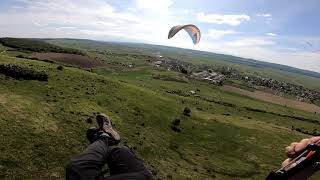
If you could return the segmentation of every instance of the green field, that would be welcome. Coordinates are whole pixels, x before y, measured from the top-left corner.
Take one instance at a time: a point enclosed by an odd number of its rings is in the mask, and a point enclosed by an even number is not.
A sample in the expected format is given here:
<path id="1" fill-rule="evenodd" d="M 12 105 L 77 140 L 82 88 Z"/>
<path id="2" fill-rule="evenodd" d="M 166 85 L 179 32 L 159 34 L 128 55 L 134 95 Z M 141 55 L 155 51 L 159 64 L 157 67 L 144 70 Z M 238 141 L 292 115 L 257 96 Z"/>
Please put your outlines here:
<path id="1" fill-rule="evenodd" d="M 277 169 L 285 158 L 284 147 L 294 141 L 298 141 L 308 136 L 292 130 L 292 127 L 299 127 L 309 131 L 320 128 L 320 116 L 315 114 L 289 108 L 222 91 L 216 86 L 186 78 L 183 74 L 155 67 L 145 62 L 152 53 L 144 48 L 133 49 L 125 45 L 108 43 L 96 43 L 89 41 L 65 40 L 47 40 L 57 45 L 76 48 L 101 61 L 105 66 L 90 70 L 64 66 L 63 70 L 57 70 L 58 65 L 44 62 L 12 57 L 8 54 L 0 54 L 0 64 L 14 64 L 31 70 L 44 71 L 49 75 L 48 81 L 14 79 L 0 73 L 0 179 L 64 179 L 64 170 L 69 160 L 88 145 L 85 134 L 87 128 L 96 124 L 87 122 L 87 118 L 94 118 L 95 113 L 104 112 L 112 117 L 116 128 L 122 136 L 122 144 L 130 147 L 142 158 L 155 177 L 163 179 L 263 179 L 272 170 Z M 305 86 L 319 88 L 320 81 L 318 78 L 293 74 L 284 77 L 285 72 L 272 71 L 277 78 L 297 77 L 290 80 L 302 83 L 306 82 Z M 181 132 L 175 132 L 169 127 L 174 119 L 181 119 Z M 210 60 L 190 56 L 184 60 L 195 63 L 205 63 Z M 182 113 L 185 107 L 191 108 L 191 117 L 186 116 Z M 235 64 L 232 66 L 244 69 L 253 68 Z M 167 55 L 178 56 L 178 54 L 168 50 Z M 197 96 L 190 95 L 190 90 L 197 91 Z M 164 79 L 155 79 L 154 76 L 171 77 Z M 212 61 L 211 63 L 225 64 L 223 61 Z M 303 121 L 293 117 L 304 117 Z M 133 56 L 140 53 L 147 56 Z M 261 112 L 251 111 L 258 108 Z M 134 67 L 127 67 L 130 63 Z M 304 77 L 307 81 L 301 81 Z M 320 176 L 314 176 L 315 180 Z"/>

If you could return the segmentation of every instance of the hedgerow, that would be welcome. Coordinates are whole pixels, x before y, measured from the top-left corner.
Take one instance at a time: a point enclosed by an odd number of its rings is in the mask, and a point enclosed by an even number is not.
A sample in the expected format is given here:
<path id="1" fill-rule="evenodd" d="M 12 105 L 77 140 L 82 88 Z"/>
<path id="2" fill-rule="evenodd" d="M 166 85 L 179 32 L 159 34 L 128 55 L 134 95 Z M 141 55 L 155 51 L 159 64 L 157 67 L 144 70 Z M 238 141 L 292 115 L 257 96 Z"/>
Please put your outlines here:
<path id="1" fill-rule="evenodd" d="M 23 66 L 14 65 L 10 64 L 0 64 L 0 74 L 4 74 L 5 75 L 16 79 L 35 80 L 44 81 L 48 81 L 48 74 L 44 71 L 39 71 Z"/>

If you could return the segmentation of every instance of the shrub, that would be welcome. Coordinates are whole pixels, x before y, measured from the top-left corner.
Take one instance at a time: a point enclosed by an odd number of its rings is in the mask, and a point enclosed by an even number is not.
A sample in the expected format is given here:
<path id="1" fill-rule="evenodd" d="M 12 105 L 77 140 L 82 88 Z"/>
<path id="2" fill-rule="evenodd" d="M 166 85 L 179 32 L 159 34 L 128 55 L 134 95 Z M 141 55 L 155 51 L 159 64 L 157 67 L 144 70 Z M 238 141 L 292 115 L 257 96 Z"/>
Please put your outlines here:
<path id="1" fill-rule="evenodd" d="M 18 58 L 26 58 L 24 56 L 20 54 L 20 55 L 15 56 Z"/>
<path id="2" fill-rule="evenodd" d="M 172 125 L 175 126 L 179 126 L 180 124 L 180 119 L 174 119 L 176 120 L 172 121 Z"/>
<path id="3" fill-rule="evenodd" d="M 184 115 L 189 116 L 190 116 L 191 111 L 190 108 L 186 107 L 185 106 L 183 113 Z"/>
<path id="4" fill-rule="evenodd" d="M 63 71 L 61 70 L 63 70 L 63 66 L 59 65 L 57 68 L 57 70 Z"/>
<path id="5" fill-rule="evenodd" d="M 27 67 L 15 65 L 7 64 L 0 64 L 0 73 L 13 78 L 18 79 L 32 80 L 47 81 L 48 79 L 48 75 L 43 71 L 37 71 Z"/>
<path id="6" fill-rule="evenodd" d="M 177 132 L 181 132 L 181 130 L 179 126 L 180 124 L 180 119 L 175 119 L 175 120 L 171 122 L 171 126 L 170 126 L 173 131 Z"/>
<path id="7" fill-rule="evenodd" d="M 182 68 L 181 71 L 181 73 L 186 74 L 188 74 L 188 71 L 184 68 Z"/>
<path id="8" fill-rule="evenodd" d="M 171 126 L 171 129 L 176 132 L 181 132 L 181 129 L 179 127 L 175 126 Z"/>

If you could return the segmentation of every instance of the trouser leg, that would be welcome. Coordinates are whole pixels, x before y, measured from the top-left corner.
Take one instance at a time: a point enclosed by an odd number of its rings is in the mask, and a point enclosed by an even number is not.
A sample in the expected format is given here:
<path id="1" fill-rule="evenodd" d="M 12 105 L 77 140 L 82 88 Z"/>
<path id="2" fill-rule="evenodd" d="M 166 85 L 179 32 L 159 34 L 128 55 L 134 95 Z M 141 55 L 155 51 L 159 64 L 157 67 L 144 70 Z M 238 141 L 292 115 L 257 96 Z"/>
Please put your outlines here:
<path id="1" fill-rule="evenodd" d="M 109 151 L 108 150 L 107 140 L 98 140 L 88 146 L 84 151 L 72 159 L 69 164 L 66 171 L 66 179 L 69 180 L 75 180 L 73 179 L 82 180 L 89 180 L 94 179 L 98 176 L 101 171 L 101 170 L 106 163 Z"/>
<path id="2" fill-rule="evenodd" d="M 150 173 L 145 167 L 143 161 L 136 156 L 128 147 L 123 146 L 117 147 L 119 146 L 113 146 L 109 148 L 110 152 L 110 153 L 107 159 L 107 163 L 110 170 L 110 177 L 106 177 L 105 180 L 109 180 L 130 179 L 134 179 L 145 180 L 152 179 L 152 177 Z"/>
<path id="3" fill-rule="evenodd" d="M 123 146 L 117 147 L 119 146 L 114 146 L 110 148 L 110 155 L 108 156 L 107 163 L 110 170 L 110 174 L 113 175 L 134 172 L 146 170 L 146 168 L 145 168 L 142 160 L 138 158 L 137 157 L 128 147 Z"/>
<path id="4" fill-rule="evenodd" d="M 104 165 L 107 164 L 110 170 L 110 177 L 106 177 L 105 179 L 110 179 L 114 180 L 121 179 L 151 179 L 151 174 L 147 170 L 144 165 L 142 160 L 138 158 L 130 149 L 124 146 L 108 146 L 107 138 L 103 140 L 98 140 L 91 144 L 81 153 L 72 159 L 69 164 L 66 171 L 66 179 L 69 180 L 84 180 L 101 179 L 104 177 L 99 176 Z"/>

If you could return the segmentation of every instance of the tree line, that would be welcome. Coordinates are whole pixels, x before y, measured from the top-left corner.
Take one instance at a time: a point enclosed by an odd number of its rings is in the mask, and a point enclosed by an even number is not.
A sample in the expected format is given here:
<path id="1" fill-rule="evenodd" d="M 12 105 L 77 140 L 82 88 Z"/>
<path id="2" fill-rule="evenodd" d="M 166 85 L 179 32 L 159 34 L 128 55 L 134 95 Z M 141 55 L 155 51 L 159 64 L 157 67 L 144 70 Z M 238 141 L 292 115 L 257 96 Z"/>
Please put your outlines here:
<path id="1" fill-rule="evenodd" d="M 62 53 L 75 54 L 82 55 L 86 55 L 83 51 L 76 49 L 62 47 L 51 44 L 39 39 L 16 38 L 0 38 L 0 43 L 1 43 L 5 46 L 21 50 L 25 50 L 35 52 L 49 52 Z"/>

